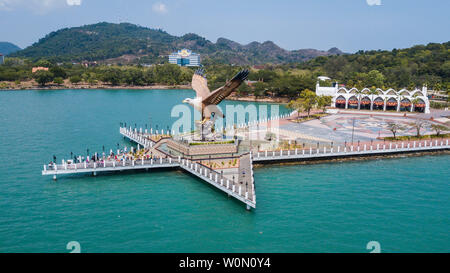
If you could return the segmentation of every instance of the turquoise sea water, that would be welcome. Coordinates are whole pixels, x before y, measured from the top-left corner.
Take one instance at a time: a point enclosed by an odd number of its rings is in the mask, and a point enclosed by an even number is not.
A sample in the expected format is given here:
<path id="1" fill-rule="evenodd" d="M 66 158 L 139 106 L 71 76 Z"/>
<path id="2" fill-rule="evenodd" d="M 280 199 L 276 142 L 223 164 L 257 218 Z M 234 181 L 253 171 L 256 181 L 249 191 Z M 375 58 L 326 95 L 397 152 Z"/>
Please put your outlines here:
<path id="1" fill-rule="evenodd" d="M 368 252 L 365 245 L 370 241 L 379 241 L 382 252 L 450 252 L 450 186 L 450 155 L 429 156 L 327 164 L 280 166 L 274 165 L 255 169 L 257 210 L 246 211 L 243 205 L 201 181 L 180 171 L 125 172 L 98 176 L 80 175 L 61 177 L 54 183 L 50 177 L 41 176 L 41 167 L 56 155 L 58 160 L 69 157 L 70 153 L 85 154 L 88 147 L 93 152 L 116 147 L 117 143 L 130 146 L 117 134 L 120 121 L 142 124 L 149 123 L 148 116 L 152 115 L 152 123 L 168 126 L 171 107 L 186 97 L 192 97 L 194 92 L 187 90 L 144 91 L 140 90 L 66 90 L 62 91 L 32 91 L 0 92 L 0 252 L 69 252 L 65 245 L 70 241 L 79 241 L 82 252 Z"/>

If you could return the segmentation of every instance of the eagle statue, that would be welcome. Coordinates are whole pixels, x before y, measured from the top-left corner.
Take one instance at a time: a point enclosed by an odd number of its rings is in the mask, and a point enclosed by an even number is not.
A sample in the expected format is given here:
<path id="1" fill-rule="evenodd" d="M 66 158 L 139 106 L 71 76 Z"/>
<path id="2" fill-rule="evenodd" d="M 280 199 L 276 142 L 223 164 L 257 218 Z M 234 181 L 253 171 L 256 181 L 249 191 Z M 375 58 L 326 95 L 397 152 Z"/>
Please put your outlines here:
<path id="1" fill-rule="evenodd" d="M 202 69 L 198 69 L 194 74 L 192 80 L 192 87 L 196 93 L 196 98 L 192 99 L 187 97 L 182 103 L 187 103 L 192 106 L 201 113 L 202 117 L 202 124 L 209 120 L 213 117 L 214 121 L 218 117 L 225 117 L 221 110 L 216 106 L 227 97 L 240 86 L 242 82 L 246 80 L 250 72 L 246 69 L 241 71 L 234 76 L 231 80 L 226 82 L 225 85 L 211 92 L 207 85 L 207 81 L 205 71 Z"/>

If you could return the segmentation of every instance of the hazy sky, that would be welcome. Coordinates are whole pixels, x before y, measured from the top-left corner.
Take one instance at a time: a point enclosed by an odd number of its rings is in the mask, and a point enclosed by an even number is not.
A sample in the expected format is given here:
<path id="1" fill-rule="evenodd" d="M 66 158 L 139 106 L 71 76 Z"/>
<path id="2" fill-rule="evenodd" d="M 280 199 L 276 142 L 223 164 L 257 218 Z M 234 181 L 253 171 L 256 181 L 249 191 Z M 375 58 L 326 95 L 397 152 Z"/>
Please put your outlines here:
<path id="1" fill-rule="evenodd" d="M 262 42 L 270 39 L 285 49 L 313 48 L 326 50 L 335 46 L 346 52 L 354 52 L 361 49 L 382 49 L 403 48 L 430 42 L 445 42 L 450 40 L 450 0 L 226 0 L 62 0 L 0 0 L 0 41 L 10 41 L 22 47 L 29 46 L 48 33 L 64 27 L 77 26 L 105 21 L 114 23 L 128 22 L 152 28 L 161 28 L 173 35 L 182 35 L 186 33 L 196 33 L 214 42 L 221 36 L 244 44 L 254 41 Z"/>

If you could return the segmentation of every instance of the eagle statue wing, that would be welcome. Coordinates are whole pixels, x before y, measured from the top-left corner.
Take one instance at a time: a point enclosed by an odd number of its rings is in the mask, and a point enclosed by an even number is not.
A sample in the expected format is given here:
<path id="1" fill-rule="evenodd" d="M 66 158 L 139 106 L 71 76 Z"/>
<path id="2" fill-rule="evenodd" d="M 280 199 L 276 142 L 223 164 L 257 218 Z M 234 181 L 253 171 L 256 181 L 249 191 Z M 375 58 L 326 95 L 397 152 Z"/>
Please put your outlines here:
<path id="1" fill-rule="evenodd" d="M 210 93 L 207 97 L 202 97 L 202 101 L 203 105 L 207 106 L 210 105 L 216 105 L 218 104 L 233 92 L 237 88 L 241 85 L 242 82 L 246 80 L 250 72 L 246 69 L 241 71 L 237 74 L 229 81 L 223 86 Z"/>
<path id="2" fill-rule="evenodd" d="M 199 69 L 195 71 L 195 72 L 192 79 L 192 87 L 196 93 L 196 97 L 200 97 L 203 99 L 209 96 L 210 95 L 210 91 L 207 85 L 207 81 L 205 72 L 203 69 Z"/>

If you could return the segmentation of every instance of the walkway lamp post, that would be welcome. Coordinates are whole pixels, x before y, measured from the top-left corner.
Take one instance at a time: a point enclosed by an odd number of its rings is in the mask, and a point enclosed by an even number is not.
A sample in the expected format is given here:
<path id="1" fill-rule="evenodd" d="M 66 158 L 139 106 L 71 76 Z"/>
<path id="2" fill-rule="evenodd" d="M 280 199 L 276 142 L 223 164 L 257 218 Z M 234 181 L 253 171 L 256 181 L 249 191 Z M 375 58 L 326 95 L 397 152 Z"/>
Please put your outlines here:
<path id="1" fill-rule="evenodd" d="M 89 149 L 87 147 L 87 155 L 89 158 Z"/>

